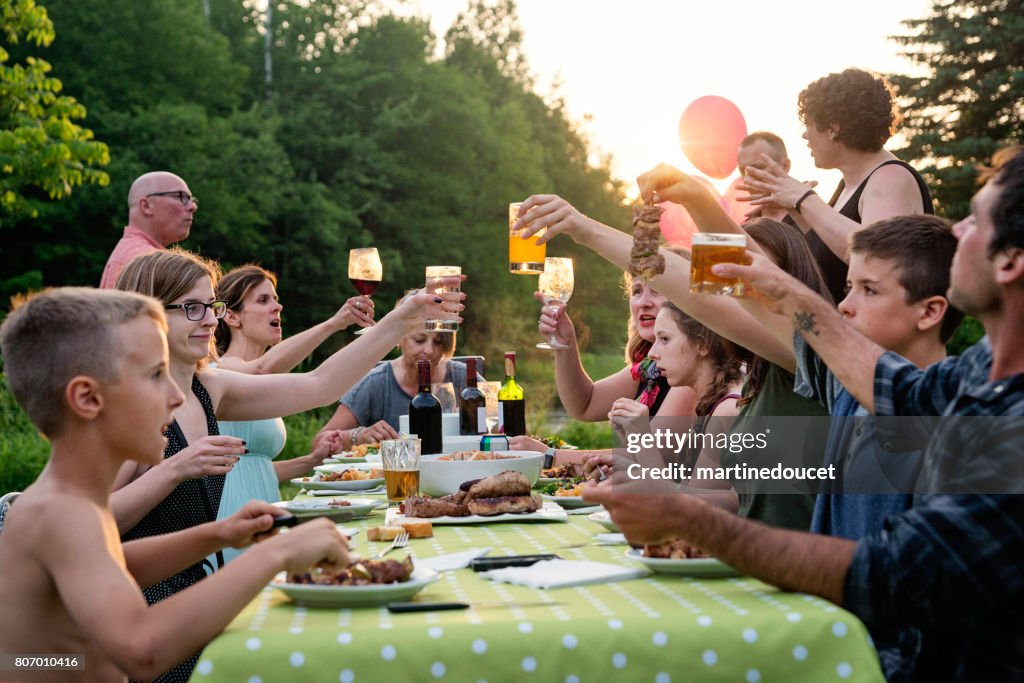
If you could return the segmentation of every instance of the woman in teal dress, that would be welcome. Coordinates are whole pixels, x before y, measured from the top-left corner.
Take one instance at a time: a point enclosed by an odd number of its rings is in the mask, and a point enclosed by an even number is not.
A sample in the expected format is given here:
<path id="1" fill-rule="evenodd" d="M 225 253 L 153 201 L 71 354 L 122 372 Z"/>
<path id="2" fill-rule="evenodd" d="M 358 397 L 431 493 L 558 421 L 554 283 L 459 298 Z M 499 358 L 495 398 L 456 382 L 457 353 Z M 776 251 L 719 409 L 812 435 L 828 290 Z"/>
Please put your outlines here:
<path id="1" fill-rule="evenodd" d="M 373 301 L 365 296 L 352 297 L 329 319 L 282 342 L 281 306 L 276 290 L 276 275 L 262 268 L 251 264 L 236 268 L 224 276 L 217 285 L 216 298 L 227 302 L 227 313 L 218 323 L 216 334 L 219 368 L 249 374 L 289 372 L 314 349 L 335 332 L 354 324 L 366 327 L 373 323 Z M 288 460 L 274 461 L 286 443 L 286 427 L 282 418 L 245 421 L 219 421 L 220 433 L 244 440 L 248 451 L 226 476 L 217 519 L 229 516 L 247 502 L 256 498 L 271 502 L 280 500 L 279 483 L 306 474 L 331 454 L 341 450 L 341 431 L 336 431 L 323 438 L 309 454 Z M 225 562 L 238 555 L 240 550 L 224 549 Z"/>

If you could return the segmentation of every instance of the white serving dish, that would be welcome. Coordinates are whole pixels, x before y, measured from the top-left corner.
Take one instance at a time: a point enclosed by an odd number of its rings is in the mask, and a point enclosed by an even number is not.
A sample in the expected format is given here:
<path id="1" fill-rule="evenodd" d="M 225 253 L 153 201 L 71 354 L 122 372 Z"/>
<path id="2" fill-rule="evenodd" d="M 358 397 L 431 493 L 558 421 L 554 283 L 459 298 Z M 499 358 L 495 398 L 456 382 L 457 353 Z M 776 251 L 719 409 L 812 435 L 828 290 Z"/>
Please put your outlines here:
<path id="1" fill-rule="evenodd" d="M 422 459 L 420 465 L 420 493 L 438 497 L 456 492 L 463 482 L 479 479 L 510 470 L 520 472 L 526 476 L 532 486 L 539 477 L 543 459 L 543 454 L 530 451 L 496 451 L 497 454 L 516 456 L 511 458 L 496 460 L 456 461 L 446 461 L 435 459 Z"/>

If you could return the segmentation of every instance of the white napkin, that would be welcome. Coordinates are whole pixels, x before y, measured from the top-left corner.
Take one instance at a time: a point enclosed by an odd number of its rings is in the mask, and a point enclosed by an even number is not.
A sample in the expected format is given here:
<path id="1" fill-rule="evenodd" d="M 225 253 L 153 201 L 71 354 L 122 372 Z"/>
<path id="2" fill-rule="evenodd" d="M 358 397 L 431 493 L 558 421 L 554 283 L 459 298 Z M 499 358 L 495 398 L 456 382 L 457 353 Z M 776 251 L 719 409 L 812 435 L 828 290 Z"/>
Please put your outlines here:
<path id="1" fill-rule="evenodd" d="M 382 486 L 376 488 L 367 490 L 344 491 L 340 490 L 301 490 L 297 495 L 303 494 L 313 496 L 346 496 L 372 494 L 382 492 L 386 489 Z"/>
<path id="2" fill-rule="evenodd" d="M 623 533 L 601 533 L 594 536 L 602 544 L 626 544 L 627 541 Z"/>
<path id="3" fill-rule="evenodd" d="M 437 556 L 424 559 L 417 558 L 415 562 L 417 567 L 426 567 L 438 572 L 466 568 L 472 560 L 486 555 L 490 552 L 491 548 L 473 548 L 465 551 Z"/>
<path id="4" fill-rule="evenodd" d="M 644 568 L 637 569 L 604 563 L 586 561 L 546 560 L 527 567 L 509 567 L 481 573 L 482 577 L 492 580 L 541 589 L 560 588 L 591 584 L 612 582 L 642 577 L 650 573 Z"/>

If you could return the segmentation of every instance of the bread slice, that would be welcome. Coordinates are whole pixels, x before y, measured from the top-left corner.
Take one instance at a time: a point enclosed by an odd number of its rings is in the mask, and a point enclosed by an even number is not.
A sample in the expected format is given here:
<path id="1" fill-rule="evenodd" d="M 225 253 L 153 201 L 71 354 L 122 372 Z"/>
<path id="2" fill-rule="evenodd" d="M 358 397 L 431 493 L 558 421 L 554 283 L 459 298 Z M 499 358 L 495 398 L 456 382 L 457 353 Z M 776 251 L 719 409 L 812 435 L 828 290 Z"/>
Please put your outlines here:
<path id="1" fill-rule="evenodd" d="M 397 523 L 408 533 L 411 539 L 422 538 L 428 538 L 433 537 L 433 526 L 431 520 L 418 520 L 414 521 L 402 521 Z"/>
<path id="2" fill-rule="evenodd" d="M 387 541 L 394 540 L 404 529 L 400 526 L 378 526 L 367 528 L 366 532 L 368 541 Z"/>

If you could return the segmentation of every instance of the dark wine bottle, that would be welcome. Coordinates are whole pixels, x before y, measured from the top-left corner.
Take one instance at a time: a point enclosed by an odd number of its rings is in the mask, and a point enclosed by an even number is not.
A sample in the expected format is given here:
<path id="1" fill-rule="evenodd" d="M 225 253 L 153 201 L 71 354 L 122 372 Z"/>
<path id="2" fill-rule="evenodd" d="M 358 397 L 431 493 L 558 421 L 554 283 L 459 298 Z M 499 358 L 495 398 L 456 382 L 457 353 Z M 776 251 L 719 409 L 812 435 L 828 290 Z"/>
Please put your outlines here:
<path id="1" fill-rule="evenodd" d="M 461 392 L 459 409 L 460 415 L 460 435 L 477 435 L 486 433 L 486 400 L 484 395 L 477 387 L 476 358 L 466 359 L 467 373 L 466 387 Z"/>
<path id="2" fill-rule="evenodd" d="M 499 405 L 499 431 L 507 436 L 524 435 L 526 432 L 524 390 L 515 380 L 515 352 L 507 352 L 504 354 L 505 360 L 505 381 L 498 393 Z"/>
<path id="3" fill-rule="evenodd" d="M 421 441 L 421 454 L 430 454 L 441 453 L 443 449 L 442 438 L 442 407 L 440 402 L 431 392 L 431 379 L 430 362 L 426 360 L 419 360 L 417 364 L 419 377 L 419 392 L 411 399 L 409 411 L 409 428 Z"/>

